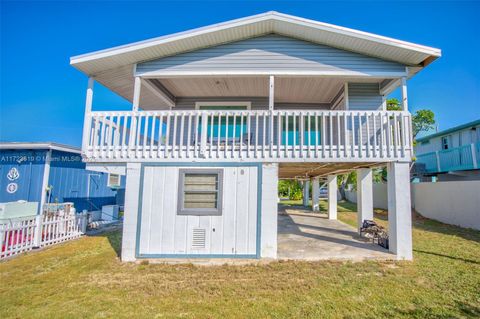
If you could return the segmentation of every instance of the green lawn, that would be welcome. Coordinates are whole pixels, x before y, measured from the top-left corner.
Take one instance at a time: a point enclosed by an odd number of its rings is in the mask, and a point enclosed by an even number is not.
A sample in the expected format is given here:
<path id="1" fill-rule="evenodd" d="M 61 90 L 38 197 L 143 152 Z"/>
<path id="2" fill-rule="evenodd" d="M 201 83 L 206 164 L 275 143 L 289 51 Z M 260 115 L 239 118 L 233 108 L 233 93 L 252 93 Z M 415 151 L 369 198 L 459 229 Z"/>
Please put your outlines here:
<path id="1" fill-rule="evenodd" d="M 121 237 L 118 231 L 101 236 L 84 238 L 0 263 L 0 318 L 108 318 L 112 317 L 133 318 L 222 318 L 226 317 L 249 318 L 369 318 L 397 317 L 410 318 L 472 318 L 480 316 L 480 232 L 446 225 L 416 216 L 414 220 L 414 262 L 275 262 L 264 265 L 206 267 L 186 265 L 122 264 L 117 257 Z M 341 203 L 338 218 L 354 226 L 356 218 L 352 204 Z M 379 221 L 385 224 L 385 212 L 378 212 Z"/>

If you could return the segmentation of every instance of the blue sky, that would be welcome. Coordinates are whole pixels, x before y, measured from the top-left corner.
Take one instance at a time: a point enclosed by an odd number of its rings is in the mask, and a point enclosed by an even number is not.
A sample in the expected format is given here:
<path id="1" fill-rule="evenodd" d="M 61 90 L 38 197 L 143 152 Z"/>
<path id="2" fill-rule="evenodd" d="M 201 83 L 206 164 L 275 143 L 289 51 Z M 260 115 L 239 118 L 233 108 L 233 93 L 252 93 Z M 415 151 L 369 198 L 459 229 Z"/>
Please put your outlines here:
<path id="1" fill-rule="evenodd" d="M 87 77 L 68 64 L 71 56 L 228 20 L 272 10 L 361 30 L 443 49 L 443 57 L 436 61 L 409 82 L 410 109 L 431 108 L 435 113 L 440 129 L 444 129 L 480 118 L 480 18 L 480 2 L 378 2 L 262 1 L 127 2 L 123 1 L 111 2 L 34 2 L 0 1 L 0 141 L 51 141 L 79 146 L 81 141 L 85 95 Z M 97 84 L 94 96 L 94 110 L 130 109 L 129 103 Z"/>

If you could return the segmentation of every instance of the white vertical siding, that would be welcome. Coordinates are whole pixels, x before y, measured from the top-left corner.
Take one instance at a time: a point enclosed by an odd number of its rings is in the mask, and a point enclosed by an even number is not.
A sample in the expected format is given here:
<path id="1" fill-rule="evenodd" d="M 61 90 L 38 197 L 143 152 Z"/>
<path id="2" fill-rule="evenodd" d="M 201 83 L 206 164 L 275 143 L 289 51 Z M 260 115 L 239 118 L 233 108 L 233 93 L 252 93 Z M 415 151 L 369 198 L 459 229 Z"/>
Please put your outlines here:
<path id="1" fill-rule="evenodd" d="M 221 216 L 195 216 L 177 215 L 177 208 L 179 169 L 188 167 L 145 166 L 144 173 L 141 212 L 141 219 L 139 251 L 140 255 L 180 255 L 184 254 L 215 255 L 256 255 L 257 223 L 257 166 L 223 167 L 223 207 Z M 194 228 L 206 229 L 206 249 L 192 249 L 192 234 Z"/>

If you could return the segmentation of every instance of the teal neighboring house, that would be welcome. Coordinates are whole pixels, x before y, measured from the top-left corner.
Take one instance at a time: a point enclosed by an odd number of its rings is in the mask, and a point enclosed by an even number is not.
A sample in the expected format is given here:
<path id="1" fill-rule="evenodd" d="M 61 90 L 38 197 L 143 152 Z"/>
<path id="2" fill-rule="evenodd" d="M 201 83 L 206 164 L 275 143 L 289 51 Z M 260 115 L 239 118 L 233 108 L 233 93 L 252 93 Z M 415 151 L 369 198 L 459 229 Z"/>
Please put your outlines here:
<path id="1" fill-rule="evenodd" d="M 416 163 L 424 165 L 424 171 L 425 175 L 436 176 L 441 180 L 480 179 L 480 119 L 474 121 L 442 131 L 417 139 L 417 144 L 415 147 Z"/>

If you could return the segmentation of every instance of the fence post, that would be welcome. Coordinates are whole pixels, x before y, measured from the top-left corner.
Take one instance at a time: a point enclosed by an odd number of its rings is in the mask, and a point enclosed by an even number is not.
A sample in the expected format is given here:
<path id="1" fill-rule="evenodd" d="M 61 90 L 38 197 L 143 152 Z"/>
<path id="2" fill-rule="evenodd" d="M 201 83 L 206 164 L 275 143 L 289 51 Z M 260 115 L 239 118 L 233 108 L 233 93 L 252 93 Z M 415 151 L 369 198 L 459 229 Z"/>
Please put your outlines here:
<path id="1" fill-rule="evenodd" d="M 33 246 L 36 248 L 40 247 L 42 238 L 42 220 L 43 214 L 37 214 L 35 218 L 35 229 Z"/>
<path id="2" fill-rule="evenodd" d="M 85 234 L 86 233 L 87 225 L 87 213 L 83 212 L 80 215 L 80 229 L 81 233 Z"/>
<path id="3" fill-rule="evenodd" d="M 5 233 L 6 233 L 4 228 L 6 227 L 5 225 L 7 224 L 0 224 L 0 257 L 2 257 L 2 251 L 5 238 Z"/>
<path id="4" fill-rule="evenodd" d="M 473 168 L 476 169 L 478 168 L 477 160 L 476 156 L 476 152 L 475 145 L 473 142 L 470 146 L 471 146 L 472 160 L 473 164 Z"/>
<path id="5" fill-rule="evenodd" d="M 439 155 L 439 153 L 440 152 L 436 151 L 435 152 L 437 167 L 437 172 L 440 172 L 441 170 Z"/>

